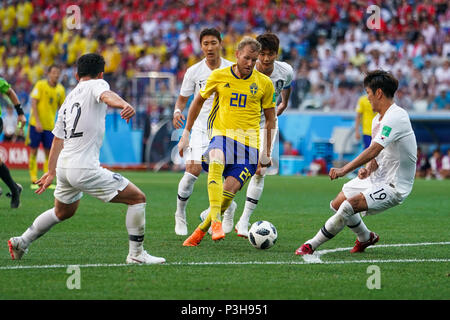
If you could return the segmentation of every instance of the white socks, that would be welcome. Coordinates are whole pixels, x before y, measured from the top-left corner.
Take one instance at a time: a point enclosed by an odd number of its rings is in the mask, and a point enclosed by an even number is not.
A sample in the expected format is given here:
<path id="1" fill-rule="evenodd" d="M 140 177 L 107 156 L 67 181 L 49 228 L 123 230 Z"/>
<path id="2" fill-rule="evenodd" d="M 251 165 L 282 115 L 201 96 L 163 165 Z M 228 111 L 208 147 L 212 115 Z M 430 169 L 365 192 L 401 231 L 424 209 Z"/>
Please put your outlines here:
<path id="1" fill-rule="evenodd" d="M 126 226 L 129 236 L 129 254 L 136 256 L 142 252 L 145 229 L 145 212 L 146 202 L 134 205 L 129 205 L 126 216 Z M 60 222 L 60 221 L 55 214 L 55 209 L 53 208 L 46 211 L 37 217 L 29 228 L 23 233 L 21 237 L 23 245 L 26 248 L 35 240 L 47 232 L 56 224 Z"/>
<path id="2" fill-rule="evenodd" d="M 36 218 L 31 226 L 23 233 L 21 237 L 23 242 L 23 246 L 27 247 L 35 240 L 47 232 L 56 224 L 60 222 L 60 221 L 55 214 L 55 209 L 51 208 L 40 215 Z"/>
<path id="3" fill-rule="evenodd" d="M 250 179 L 249 185 L 247 189 L 246 200 L 244 210 L 241 216 L 240 221 L 244 222 L 249 223 L 250 217 L 253 212 L 254 211 L 261 196 L 264 188 L 264 176 L 259 175 L 255 175 Z"/>
<path id="4" fill-rule="evenodd" d="M 361 218 L 359 213 L 356 213 L 347 219 L 346 225 L 357 235 L 357 239 L 361 242 L 369 241 L 370 237 L 370 232 L 368 228 L 366 226 Z"/>
<path id="5" fill-rule="evenodd" d="M 137 256 L 141 253 L 143 249 L 143 245 L 145 229 L 145 211 L 146 203 L 139 203 L 141 204 L 129 205 L 128 207 L 126 217 L 126 226 L 129 236 L 129 254 L 133 256 Z"/>
<path id="6" fill-rule="evenodd" d="M 358 213 L 348 217 L 346 221 L 346 225 L 356 234 L 359 241 L 362 242 L 369 240 L 370 236 L 370 231 L 366 226 L 361 218 L 360 214 Z M 337 212 L 333 207 L 331 204 L 332 202 L 331 200 L 330 204 L 330 208 L 333 212 Z"/>
<path id="7" fill-rule="evenodd" d="M 187 207 L 188 200 L 193 191 L 195 182 L 198 178 L 194 175 L 188 172 L 185 172 L 182 178 L 179 183 L 178 187 L 177 202 L 177 208 L 176 212 L 185 215 L 186 205 Z"/>
<path id="8" fill-rule="evenodd" d="M 305 242 L 310 244 L 314 250 L 319 246 L 325 242 L 332 238 L 336 235 L 344 228 L 349 217 L 353 216 L 354 214 L 353 208 L 346 199 L 340 206 L 338 211 L 333 216 L 329 218 L 325 224 L 318 233 L 317 233 L 315 237 Z"/>

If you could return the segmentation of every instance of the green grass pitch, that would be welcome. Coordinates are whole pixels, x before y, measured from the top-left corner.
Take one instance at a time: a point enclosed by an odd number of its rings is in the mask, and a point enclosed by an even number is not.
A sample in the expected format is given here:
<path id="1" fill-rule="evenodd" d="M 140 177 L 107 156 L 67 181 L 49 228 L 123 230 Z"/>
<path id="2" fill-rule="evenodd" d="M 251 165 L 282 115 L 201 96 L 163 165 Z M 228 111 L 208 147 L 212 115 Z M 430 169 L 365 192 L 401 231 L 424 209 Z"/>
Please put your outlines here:
<path id="1" fill-rule="evenodd" d="M 84 195 L 75 217 L 57 225 L 48 233 L 33 243 L 22 261 L 11 261 L 7 246 L 7 240 L 22 233 L 40 213 L 53 206 L 53 191 L 49 190 L 39 197 L 29 188 L 27 171 L 12 171 L 13 177 L 24 186 L 21 208 L 14 210 L 9 209 L 9 200 L 3 194 L 0 199 L 0 299 L 70 299 L 235 300 L 370 299 L 450 299 L 450 196 L 450 181 L 416 181 L 412 192 L 404 204 L 380 214 L 364 218 L 366 225 L 380 235 L 380 243 L 361 254 L 351 254 L 346 250 L 332 249 L 353 247 L 355 235 L 347 228 L 318 250 L 332 250 L 321 256 L 322 263 L 307 263 L 293 252 L 305 241 L 310 238 L 319 230 L 330 215 L 329 202 L 340 190 L 346 179 L 331 181 L 326 177 L 294 177 L 266 176 L 264 193 L 251 221 L 268 220 L 276 226 L 279 234 L 277 244 L 269 250 L 255 250 L 247 240 L 237 237 L 234 232 L 227 235 L 224 241 L 214 243 L 208 235 L 198 247 L 182 247 L 185 237 L 174 234 L 174 215 L 178 182 L 183 173 L 121 172 L 143 190 L 148 197 L 145 248 L 150 254 L 167 258 L 167 264 L 148 266 L 124 266 L 128 248 L 125 220 L 126 205 L 108 204 Z M 206 175 L 201 175 L 188 205 L 189 233 L 199 224 L 199 213 L 208 206 L 206 187 Z M 67 286 L 69 265 L 79 265 L 81 288 L 70 290 Z M 381 289 L 369 289 L 366 284 L 372 275 L 367 268 L 373 265 L 379 266 Z M 242 212 L 245 199 L 245 189 L 236 196 L 237 208 L 235 222 Z M 0 184 L 5 194 L 6 185 Z"/>

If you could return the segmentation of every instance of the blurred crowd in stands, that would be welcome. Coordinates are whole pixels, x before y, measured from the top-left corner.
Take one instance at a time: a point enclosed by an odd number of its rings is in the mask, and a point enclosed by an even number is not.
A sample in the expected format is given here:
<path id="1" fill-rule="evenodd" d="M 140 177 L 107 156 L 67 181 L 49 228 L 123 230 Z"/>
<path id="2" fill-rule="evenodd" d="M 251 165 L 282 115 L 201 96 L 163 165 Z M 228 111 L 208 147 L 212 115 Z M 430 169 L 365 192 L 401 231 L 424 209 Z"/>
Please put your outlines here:
<path id="1" fill-rule="evenodd" d="M 61 81 L 68 91 L 76 84 L 73 65 L 79 55 L 90 52 L 101 52 L 106 60 L 105 77 L 114 89 L 125 97 L 130 97 L 130 78 L 139 71 L 169 72 L 175 75 L 179 87 L 187 68 L 202 58 L 198 37 L 199 31 L 205 27 L 216 27 L 223 33 L 223 57 L 234 61 L 235 45 L 244 34 L 255 36 L 267 30 L 274 32 L 280 37 L 280 59 L 288 62 L 294 67 L 295 75 L 290 103 L 291 109 L 344 110 L 353 111 L 359 96 L 364 93 L 361 82 L 366 71 L 378 68 L 391 70 L 400 81 L 396 102 L 410 111 L 450 110 L 450 9 L 446 0 L 375 0 L 371 1 L 353 0 L 199 0 L 109 1 L 84 0 L 76 1 L 54 0 L 2 0 L 0 6 L 0 75 L 7 79 L 18 93 L 27 111 L 28 95 L 33 84 L 45 75 L 47 67 L 55 63 L 63 66 Z M 369 30 L 365 23 L 371 14 L 366 12 L 369 4 L 380 7 L 380 30 Z M 75 2 L 80 8 L 80 21 L 73 21 L 75 15 L 66 9 Z M 79 23 L 80 29 L 67 28 Z"/>
<path id="2" fill-rule="evenodd" d="M 418 147 L 417 154 L 416 177 L 419 177 L 429 179 L 434 178 L 440 180 L 447 178 L 450 178 L 450 148 L 444 153 L 438 148 L 434 150 L 430 157 L 420 149 L 422 148 Z"/>

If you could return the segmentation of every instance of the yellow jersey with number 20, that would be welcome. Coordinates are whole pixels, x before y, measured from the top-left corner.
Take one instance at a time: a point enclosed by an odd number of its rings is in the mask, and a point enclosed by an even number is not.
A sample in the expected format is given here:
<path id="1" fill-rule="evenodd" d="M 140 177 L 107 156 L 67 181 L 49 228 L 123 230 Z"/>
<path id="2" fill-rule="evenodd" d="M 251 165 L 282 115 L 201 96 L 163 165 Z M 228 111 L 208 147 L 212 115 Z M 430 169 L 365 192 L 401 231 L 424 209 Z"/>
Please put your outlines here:
<path id="1" fill-rule="evenodd" d="M 200 95 L 205 99 L 215 93 L 215 97 L 211 111 L 209 115 L 207 125 L 209 138 L 211 139 L 215 136 L 226 136 L 243 144 L 254 148 L 259 149 L 259 126 L 263 109 L 275 108 L 275 103 L 274 88 L 272 82 L 269 77 L 254 69 L 251 74 L 244 78 L 238 78 L 233 71 L 233 66 L 214 70 L 209 77 L 204 88 L 200 91 Z"/>

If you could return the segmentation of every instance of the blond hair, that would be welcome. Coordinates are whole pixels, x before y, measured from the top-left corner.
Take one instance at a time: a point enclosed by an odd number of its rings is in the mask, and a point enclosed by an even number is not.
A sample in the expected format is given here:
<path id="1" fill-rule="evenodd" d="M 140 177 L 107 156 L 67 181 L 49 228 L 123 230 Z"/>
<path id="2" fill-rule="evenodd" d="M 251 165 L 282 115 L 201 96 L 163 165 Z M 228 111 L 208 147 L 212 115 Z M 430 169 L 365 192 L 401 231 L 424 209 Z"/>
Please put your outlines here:
<path id="1" fill-rule="evenodd" d="M 251 50 L 259 52 L 261 49 L 261 44 L 255 39 L 249 36 L 244 36 L 244 37 L 239 43 L 237 47 L 237 50 L 240 51 L 245 47 L 247 46 L 251 46 Z"/>

